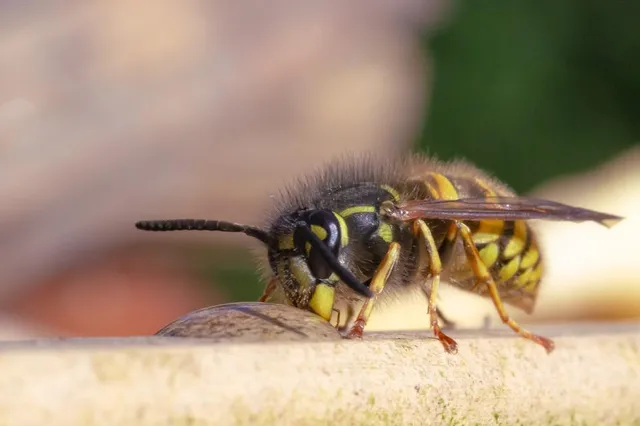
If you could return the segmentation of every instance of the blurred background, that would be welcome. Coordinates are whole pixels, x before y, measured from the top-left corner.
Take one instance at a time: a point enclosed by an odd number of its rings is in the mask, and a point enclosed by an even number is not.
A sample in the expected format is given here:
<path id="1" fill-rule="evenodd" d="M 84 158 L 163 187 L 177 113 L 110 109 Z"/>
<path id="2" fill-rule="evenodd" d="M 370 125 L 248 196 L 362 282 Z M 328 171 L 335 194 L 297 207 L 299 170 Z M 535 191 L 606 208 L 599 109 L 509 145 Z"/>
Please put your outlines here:
<path id="1" fill-rule="evenodd" d="M 445 159 L 465 157 L 522 192 L 628 217 L 611 231 L 593 224 L 539 223 L 550 269 L 534 316 L 513 312 L 523 322 L 640 318 L 640 251 L 640 78 L 640 3 L 587 0 L 519 3 L 436 0 L 365 0 L 307 3 L 277 0 L 249 6 L 236 2 L 160 2 L 125 1 L 76 1 L 57 6 L 25 1 L 3 1 L 0 20 L 0 339 L 42 336 L 101 336 L 151 334 L 181 315 L 197 308 L 232 301 L 257 300 L 263 288 L 254 262 L 255 241 L 240 235 L 201 233 L 157 234 L 135 231 L 133 224 L 140 219 L 199 217 L 261 224 L 272 194 L 291 179 L 343 153 L 424 151 Z M 426 304 L 418 297 L 411 297 L 402 310 L 393 305 L 377 310 L 371 325 L 376 328 L 421 328 L 427 325 Z M 458 323 L 472 325 L 494 315 L 489 302 L 449 290 L 443 294 L 443 311 Z"/>

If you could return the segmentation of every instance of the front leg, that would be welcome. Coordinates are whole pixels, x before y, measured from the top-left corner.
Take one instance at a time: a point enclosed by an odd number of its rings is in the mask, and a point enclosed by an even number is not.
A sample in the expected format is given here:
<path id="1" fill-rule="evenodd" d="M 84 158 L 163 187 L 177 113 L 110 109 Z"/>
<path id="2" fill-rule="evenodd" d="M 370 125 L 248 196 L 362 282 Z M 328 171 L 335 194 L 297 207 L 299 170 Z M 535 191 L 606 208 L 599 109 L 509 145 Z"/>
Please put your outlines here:
<path id="1" fill-rule="evenodd" d="M 347 334 L 347 338 L 352 339 L 362 337 L 365 326 L 371 314 L 376 297 L 381 293 L 389 278 L 393 269 L 399 260 L 400 254 L 400 243 L 394 242 L 389 245 L 389 248 L 371 280 L 370 289 L 374 293 L 374 297 L 366 300 L 363 305 L 353 325 Z"/>
<path id="2" fill-rule="evenodd" d="M 259 298 L 258 302 L 267 302 L 275 290 L 277 285 L 277 278 L 273 277 L 269 282 L 263 293 L 263 295 Z"/>

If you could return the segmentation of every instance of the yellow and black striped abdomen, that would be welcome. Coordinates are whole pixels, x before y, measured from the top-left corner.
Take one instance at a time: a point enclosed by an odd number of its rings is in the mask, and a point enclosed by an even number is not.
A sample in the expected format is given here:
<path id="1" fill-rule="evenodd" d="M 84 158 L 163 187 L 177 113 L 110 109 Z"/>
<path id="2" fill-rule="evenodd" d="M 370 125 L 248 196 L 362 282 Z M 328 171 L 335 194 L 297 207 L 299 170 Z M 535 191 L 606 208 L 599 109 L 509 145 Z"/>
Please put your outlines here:
<path id="1" fill-rule="evenodd" d="M 482 220 L 482 221 L 465 222 L 470 228 L 475 246 L 497 285 L 500 295 L 506 303 L 512 304 L 528 311 L 533 307 L 543 269 L 543 265 L 534 232 L 525 221 Z M 453 200 L 463 198 L 478 198 L 496 196 L 515 196 L 513 192 L 490 179 L 464 173 L 438 173 L 430 172 L 420 176 L 420 180 L 412 181 L 416 198 Z M 471 267 L 463 256 L 453 256 L 454 265 L 450 265 L 456 272 L 457 282 L 462 288 L 486 295 L 486 288 L 482 285 L 476 285 Z"/>
<path id="2" fill-rule="evenodd" d="M 487 267 L 497 285 L 501 296 L 505 302 L 515 304 L 526 310 L 530 309 L 537 293 L 539 284 L 543 270 L 543 264 L 533 231 L 529 225 L 523 221 L 507 222 L 497 221 L 482 221 L 472 224 L 472 236 L 483 262 Z M 484 288 L 477 291 L 483 292 Z"/>

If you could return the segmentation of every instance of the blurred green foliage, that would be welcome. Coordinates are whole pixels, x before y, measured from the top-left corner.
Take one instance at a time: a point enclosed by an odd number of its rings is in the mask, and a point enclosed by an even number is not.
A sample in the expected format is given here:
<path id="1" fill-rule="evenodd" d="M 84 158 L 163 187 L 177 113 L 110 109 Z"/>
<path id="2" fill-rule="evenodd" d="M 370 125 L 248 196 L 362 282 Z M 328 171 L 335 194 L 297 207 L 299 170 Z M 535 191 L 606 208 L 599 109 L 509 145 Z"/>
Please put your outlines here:
<path id="1" fill-rule="evenodd" d="M 423 130 L 418 137 L 417 150 L 429 152 L 443 159 L 464 157 L 503 180 L 519 192 L 525 192 L 537 184 L 558 175 L 577 172 L 594 166 L 638 142 L 640 132 L 640 2 L 626 1 L 575 0 L 532 2 L 495 0 L 491 1 L 465 1 L 456 3 L 451 20 L 437 32 L 424 37 L 424 54 L 432 59 L 435 69 L 435 77 Z M 263 290 L 249 252 L 230 252 L 225 248 L 225 254 L 207 249 L 200 253 L 208 259 L 223 259 L 214 265 L 207 265 L 202 272 L 225 292 L 229 300 L 256 300 Z"/>
<path id="2" fill-rule="evenodd" d="M 435 69 L 435 78 L 423 131 L 419 138 L 418 149 L 445 159 L 465 157 L 498 177 L 522 193 L 537 184 L 558 175 L 584 170 L 608 159 L 620 151 L 638 142 L 640 131 L 640 2 L 624 1 L 574 0 L 533 2 L 503 1 L 461 1 L 455 3 L 452 18 L 439 32 L 424 37 L 425 54 L 431 56 Z"/>
<path id="3" fill-rule="evenodd" d="M 204 279 L 213 284 L 217 293 L 221 293 L 224 298 L 230 301 L 246 301 L 257 300 L 261 295 L 264 287 L 254 261 L 254 255 L 250 250 L 232 247 L 204 246 L 196 246 L 189 249 L 188 256 L 194 266 L 198 268 L 196 272 Z"/>

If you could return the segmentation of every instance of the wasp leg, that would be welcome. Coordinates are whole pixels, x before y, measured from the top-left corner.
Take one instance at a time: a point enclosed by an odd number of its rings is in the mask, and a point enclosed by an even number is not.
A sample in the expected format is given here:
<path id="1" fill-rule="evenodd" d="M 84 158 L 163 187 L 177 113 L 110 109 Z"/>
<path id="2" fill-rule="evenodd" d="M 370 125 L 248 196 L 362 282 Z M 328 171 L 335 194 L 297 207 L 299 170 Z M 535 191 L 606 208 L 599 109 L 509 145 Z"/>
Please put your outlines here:
<path id="1" fill-rule="evenodd" d="M 423 243 L 423 247 L 426 248 L 426 255 L 429 259 L 429 274 L 424 274 L 425 278 L 431 276 L 431 284 L 430 288 L 426 285 L 427 279 L 423 280 L 422 287 L 423 291 L 428 295 L 428 308 L 430 316 L 430 323 L 433 330 L 434 334 L 442 344 L 447 352 L 452 353 L 457 353 L 457 343 L 453 339 L 442 332 L 438 322 L 437 299 L 437 295 L 442 269 L 442 264 L 438 250 L 431 232 L 429 228 L 424 221 L 419 219 L 414 222 L 414 233 L 417 234 Z"/>
<path id="2" fill-rule="evenodd" d="M 335 312 L 336 314 L 336 323 L 335 328 L 339 330 L 340 328 L 340 314 L 341 314 L 340 310 L 334 307 L 333 309 L 332 307 L 332 312 Z"/>
<path id="3" fill-rule="evenodd" d="M 438 251 L 439 256 L 443 267 L 450 262 L 454 246 L 454 242 L 455 243 L 458 237 L 458 229 L 455 222 L 451 222 L 447 233 L 445 239 L 441 245 Z M 452 321 L 443 314 L 441 309 L 437 309 L 437 314 L 440 320 L 442 321 L 444 328 L 455 328 L 456 324 Z"/>
<path id="4" fill-rule="evenodd" d="M 370 289 L 374 293 L 374 297 L 366 300 L 363 305 L 353 325 L 346 336 L 351 339 L 356 338 L 361 338 L 363 333 L 364 328 L 371 314 L 376 296 L 381 293 L 390 275 L 400 256 L 400 244 L 396 242 L 391 243 L 387 252 L 371 280 Z"/>
<path id="5" fill-rule="evenodd" d="M 354 307 L 350 304 L 348 304 L 345 308 L 345 314 L 346 312 L 345 318 L 344 325 L 341 326 L 339 321 L 336 327 L 340 333 L 344 333 L 347 332 L 348 326 L 350 322 L 354 317 L 355 313 L 355 311 Z"/>
<path id="6" fill-rule="evenodd" d="M 259 298 L 258 302 L 266 302 L 276 288 L 277 282 L 277 278 L 273 277 L 269 282 L 263 293 L 263 295 Z"/>
<path id="7" fill-rule="evenodd" d="M 536 335 L 521 327 L 517 322 L 510 318 L 503 305 L 495 281 L 482 261 L 474 243 L 469 228 L 461 222 L 456 222 L 462 238 L 466 256 L 472 268 L 477 280 L 486 285 L 489 291 L 494 304 L 500 316 L 502 321 L 518 334 L 523 337 L 543 346 L 549 354 L 555 347 L 554 342 L 547 338 Z"/>

